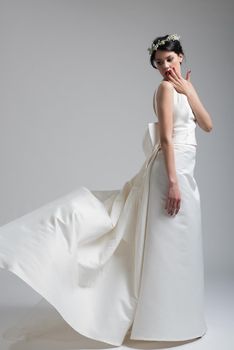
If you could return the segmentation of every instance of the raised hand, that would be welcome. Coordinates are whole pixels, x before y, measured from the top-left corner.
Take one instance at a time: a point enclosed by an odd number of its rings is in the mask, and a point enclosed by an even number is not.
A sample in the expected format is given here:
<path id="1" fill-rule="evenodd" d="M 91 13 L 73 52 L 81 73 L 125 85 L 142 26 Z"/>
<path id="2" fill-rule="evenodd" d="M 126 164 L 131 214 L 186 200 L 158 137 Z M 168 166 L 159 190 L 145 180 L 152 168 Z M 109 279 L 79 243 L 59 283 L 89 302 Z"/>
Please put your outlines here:
<path id="1" fill-rule="evenodd" d="M 177 92 L 180 93 L 187 95 L 191 89 L 192 85 L 190 81 L 191 75 L 191 70 L 188 70 L 186 74 L 186 78 L 185 79 L 180 75 L 177 73 L 174 67 L 168 71 L 167 76 L 168 80 L 172 83 Z"/>

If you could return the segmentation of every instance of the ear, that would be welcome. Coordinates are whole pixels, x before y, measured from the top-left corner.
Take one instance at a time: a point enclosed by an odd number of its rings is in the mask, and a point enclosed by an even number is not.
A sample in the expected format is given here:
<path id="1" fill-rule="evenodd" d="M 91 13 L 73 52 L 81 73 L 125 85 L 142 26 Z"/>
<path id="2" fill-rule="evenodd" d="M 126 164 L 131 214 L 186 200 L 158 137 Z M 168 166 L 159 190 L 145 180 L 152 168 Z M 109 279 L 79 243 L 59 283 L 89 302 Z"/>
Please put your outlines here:
<path id="1" fill-rule="evenodd" d="M 179 55 L 180 61 L 181 64 L 183 60 L 183 54 L 180 53 Z"/>

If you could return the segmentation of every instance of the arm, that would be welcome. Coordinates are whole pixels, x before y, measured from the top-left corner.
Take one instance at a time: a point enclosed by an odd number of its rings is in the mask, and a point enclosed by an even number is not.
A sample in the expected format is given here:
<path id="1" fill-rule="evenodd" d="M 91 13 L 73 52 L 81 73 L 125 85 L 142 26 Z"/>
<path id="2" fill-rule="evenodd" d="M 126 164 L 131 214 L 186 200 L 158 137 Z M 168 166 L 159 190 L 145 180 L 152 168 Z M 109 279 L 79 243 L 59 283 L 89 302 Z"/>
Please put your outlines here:
<path id="1" fill-rule="evenodd" d="M 180 73 L 179 75 L 174 68 L 173 66 L 173 68 L 168 76 L 169 81 L 173 84 L 177 92 L 185 94 L 187 97 L 188 102 L 192 110 L 198 124 L 203 130 L 208 132 L 212 130 L 212 123 L 211 118 L 209 114 L 201 102 L 197 93 L 190 80 L 190 77 L 191 71 L 187 72 L 185 80 Z"/>
<path id="2" fill-rule="evenodd" d="M 173 87 L 170 82 L 165 81 L 160 84 L 156 96 L 157 109 L 158 113 L 160 136 L 160 141 L 162 149 L 164 154 L 169 183 L 172 184 L 178 183 L 177 182 L 175 165 L 174 152 L 174 148 L 172 139 L 173 125 Z"/>
<path id="3" fill-rule="evenodd" d="M 169 81 L 163 81 L 160 85 L 157 92 L 156 97 L 157 109 L 158 113 L 159 125 L 160 141 L 162 150 L 164 154 L 165 161 L 168 178 L 169 187 L 166 202 L 165 208 L 169 215 L 176 215 L 180 208 L 181 199 L 180 194 L 176 172 L 174 152 L 174 148 L 172 136 L 173 130 L 173 87 Z"/>
<path id="4" fill-rule="evenodd" d="M 191 83 L 192 82 L 189 82 L 189 86 L 186 92 L 187 99 L 195 116 L 196 120 L 198 124 L 203 130 L 208 132 L 212 130 L 213 125 L 212 124 L 211 118 L 209 114 L 205 108 L 200 100 L 198 95 L 195 89 Z"/>

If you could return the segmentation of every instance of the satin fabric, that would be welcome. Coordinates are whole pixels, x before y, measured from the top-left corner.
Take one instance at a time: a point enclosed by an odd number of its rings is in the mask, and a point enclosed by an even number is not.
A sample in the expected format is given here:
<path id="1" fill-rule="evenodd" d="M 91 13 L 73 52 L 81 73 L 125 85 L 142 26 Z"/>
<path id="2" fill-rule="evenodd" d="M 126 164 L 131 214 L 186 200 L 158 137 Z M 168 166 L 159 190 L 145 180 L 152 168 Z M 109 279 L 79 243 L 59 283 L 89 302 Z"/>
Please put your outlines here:
<path id="1" fill-rule="evenodd" d="M 159 138 L 159 123 L 149 123 L 143 138 L 143 148 L 146 158 L 138 173 L 125 183 L 121 189 L 106 191 L 91 190 L 83 186 L 72 192 L 42 207 L 0 227 L 0 267 L 11 271 L 27 283 L 53 306 L 70 326 L 87 337 L 115 345 L 121 345 L 127 333 L 131 329 L 130 339 L 155 340 L 184 340 L 203 335 L 206 331 L 203 300 L 203 265 L 201 220 L 199 191 L 193 174 L 195 163 L 196 148 L 195 125 L 189 106 L 183 96 L 174 90 L 174 131 L 173 135 L 177 173 L 182 195 L 181 211 L 173 219 L 163 210 L 168 186 L 165 164 Z"/>
<path id="2" fill-rule="evenodd" d="M 192 145 L 185 145 L 175 144 L 174 148 L 175 160 L 180 191 L 182 195 L 180 211 L 176 216 L 172 217 L 166 214 L 164 209 L 167 197 L 168 187 L 166 168 L 162 151 L 160 150 L 151 168 L 150 185 L 144 253 L 143 267 L 140 291 L 138 298 L 138 303 L 131 332 L 131 339 L 160 340 L 179 340 L 195 338 L 204 334 L 207 328 L 204 316 L 204 291 L 203 256 L 200 204 L 200 195 L 193 174 L 195 163 L 196 147 Z"/>

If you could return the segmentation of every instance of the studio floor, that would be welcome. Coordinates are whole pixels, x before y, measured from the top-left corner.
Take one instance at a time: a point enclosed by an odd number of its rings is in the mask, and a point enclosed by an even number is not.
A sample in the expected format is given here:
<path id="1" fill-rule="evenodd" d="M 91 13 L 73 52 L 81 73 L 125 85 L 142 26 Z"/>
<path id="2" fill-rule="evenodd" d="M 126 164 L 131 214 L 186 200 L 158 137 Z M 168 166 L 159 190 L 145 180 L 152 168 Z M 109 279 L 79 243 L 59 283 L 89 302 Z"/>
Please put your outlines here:
<path id="1" fill-rule="evenodd" d="M 87 349 L 110 349 L 114 348 L 125 349 L 162 349 L 207 350 L 230 350 L 234 349 L 234 276 L 230 274 L 214 274 L 206 278 L 206 292 L 205 296 L 206 302 L 206 317 L 208 329 L 206 334 L 201 338 L 192 341 L 176 342 L 144 341 L 138 341 L 130 340 L 127 335 L 123 345 L 119 347 L 114 346 L 87 338 L 74 331 L 62 318 L 53 307 L 16 276 L 4 270 L 0 270 L 0 350 L 64 350 Z M 27 339 L 17 337 L 17 327 L 22 327 L 30 319 L 30 327 Z"/>

